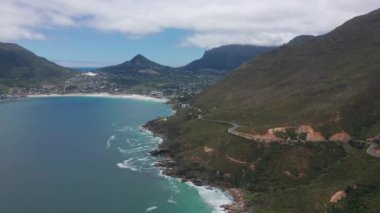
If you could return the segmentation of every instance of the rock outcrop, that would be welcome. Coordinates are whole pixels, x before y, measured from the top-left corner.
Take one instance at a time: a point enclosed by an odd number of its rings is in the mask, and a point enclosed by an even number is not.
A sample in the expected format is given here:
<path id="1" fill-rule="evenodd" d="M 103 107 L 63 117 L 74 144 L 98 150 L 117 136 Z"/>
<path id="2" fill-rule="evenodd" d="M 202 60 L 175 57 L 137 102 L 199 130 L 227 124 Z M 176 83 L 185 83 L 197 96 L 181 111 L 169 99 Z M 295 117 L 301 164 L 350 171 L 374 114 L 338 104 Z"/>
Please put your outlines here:
<path id="1" fill-rule="evenodd" d="M 209 153 L 215 152 L 214 151 L 214 149 L 207 146 L 204 146 L 204 152 Z"/>
<path id="2" fill-rule="evenodd" d="M 336 203 L 339 202 L 339 201 L 347 196 L 347 193 L 344 191 L 338 191 L 330 198 L 330 202 L 332 203 Z"/>
<path id="3" fill-rule="evenodd" d="M 300 135 L 304 133 L 306 133 L 306 141 L 311 142 L 321 142 L 326 141 L 326 139 L 321 132 L 316 131 L 309 125 L 301 125 L 296 131 L 296 133 Z"/>
<path id="4" fill-rule="evenodd" d="M 349 134 L 343 131 L 342 132 L 334 134 L 335 135 L 330 136 L 329 141 L 345 142 L 349 142 L 352 138 Z"/>

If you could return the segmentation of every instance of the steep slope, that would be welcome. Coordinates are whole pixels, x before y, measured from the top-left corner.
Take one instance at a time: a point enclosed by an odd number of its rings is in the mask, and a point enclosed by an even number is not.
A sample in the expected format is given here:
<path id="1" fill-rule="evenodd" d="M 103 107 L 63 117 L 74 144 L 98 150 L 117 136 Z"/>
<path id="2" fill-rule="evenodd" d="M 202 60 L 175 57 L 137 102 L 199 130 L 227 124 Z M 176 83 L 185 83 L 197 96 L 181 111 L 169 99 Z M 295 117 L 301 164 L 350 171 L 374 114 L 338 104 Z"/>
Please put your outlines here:
<path id="1" fill-rule="evenodd" d="M 66 79 L 74 74 L 72 70 L 62 67 L 41 57 L 36 56 L 35 54 L 16 44 L 10 43 L 0 43 L 0 82 L 3 86 L 10 87 L 14 86 L 23 87 L 38 86 L 44 83 L 58 83 L 62 82 L 62 79 Z"/>
<path id="2" fill-rule="evenodd" d="M 244 65 L 201 95 L 194 100 L 194 105 L 204 110 L 207 116 L 239 122 L 254 131 L 280 126 L 310 124 L 322 131 L 328 136 L 337 131 L 344 130 L 357 137 L 362 138 L 373 136 L 373 134 L 380 134 L 380 83 L 380 9 L 367 15 L 355 18 L 325 35 L 307 39 L 300 42 L 292 42 L 266 54 Z"/>
<path id="3" fill-rule="evenodd" d="M 174 160 L 162 165 L 169 166 L 165 173 L 195 181 L 196 183 L 216 185 L 228 188 L 241 188 L 247 205 L 257 212 L 367 212 L 379 212 L 380 160 L 367 154 L 368 144 L 355 140 L 348 142 L 313 142 L 292 136 L 295 132 L 279 132 L 292 140 L 265 142 L 257 140 L 248 140 L 230 132 L 235 131 L 231 121 L 241 125 L 238 131 L 253 134 L 264 134 L 269 128 L 280 127 L 286 128 L 306 124 L 321 132 L 326 139 L 334 133 L 345 131 L 357 139 L 366 139 L 380 133 L 380 44 L 380 9 L 366 15 L 354 18 L 324 36 L 296 38 L 288 44 L 262 55 L 238 68 L 209 89 L 193 99 L 189 107 L 178 110 L 175 116 L 150 122 L 147 126 L 155 132 L 164 136 L 165 140 L 159 151 L 167 154 Z M 338 202 L 333 196 L 338 194 L 345 194 Z M 245 208 L 239 212 L 251 212 Z"/>
<path id="4" fill-rule="evenodd" d="M 294 38 L 290 41 L 289 41 L 287 45 L 289 46 L 290 45 L 297 45 L 302 44 L 311 40 L 315 38 L 315 36 L 309 35 L 300 35 L 302 36 L 298 36 Z"/>
<path id="5" fill-rule="evenodd" d="M 254 58 L 258 55 L 269 51 L 275 48 L 273 47 L 258 46 L 248 45 L 226 45 L 220 47 L 211 49 L 205 52 L 202 58 L 194 61 L 183 67 L 183 69 L 194 71 L 208 70 L 215 71 L 224 72 L 229 71 L 235 69 L 244 63 Z"/>

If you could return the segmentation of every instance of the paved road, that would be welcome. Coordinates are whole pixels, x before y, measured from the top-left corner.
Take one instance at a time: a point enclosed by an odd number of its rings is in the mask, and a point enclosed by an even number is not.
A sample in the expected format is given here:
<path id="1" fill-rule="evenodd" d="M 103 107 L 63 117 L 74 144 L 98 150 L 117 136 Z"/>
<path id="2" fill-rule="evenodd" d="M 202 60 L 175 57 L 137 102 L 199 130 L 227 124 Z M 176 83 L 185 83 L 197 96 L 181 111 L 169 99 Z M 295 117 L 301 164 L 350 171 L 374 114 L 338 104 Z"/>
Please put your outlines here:
<path id="1" fill-rule="evenodd" d="M 216 120 L 200 118 L 200 120 L 202 120 L 214 122 L 225 124 L 228 124 L 232 126 L 233 127 L 228 128 L 227 132 L 230 134 L 240 137 L 242 137 L 246 139 L 253 140 L 253 138 L 246 134 L 240 132 L 236 130 L 237 128 L 241 127 L 240 125 L 234 122 L 224 121 L 220 120 Z"/>
<path id="2" fill-rule="evenodd" d="M 203 116 L 198 116 L 198 119 L 208 121 L 231 125 L 233 127 L 228 128 L 227 132 L 230 134 L 250 140 L 254 140 L 253 138 L 246 134 L 245 134 L 235 130 L 240 127 L 241 127 L 240 125 L 234 122 L 225 121 L 221 120 L 217 120 L 207 119 L 203 118 Z M 369 143 L 366 141 L 359 141 L 359 140 L 356 142 L 361 142 L 366 143 L 370 145 L 368 149 L 367 150 L 367 154 L 371 155 L 369 156 L 380 158 L 380 154 L 376 153 L 376 149 L 378 146 L 378 144 L 374 143 L 373 142 Z"/>

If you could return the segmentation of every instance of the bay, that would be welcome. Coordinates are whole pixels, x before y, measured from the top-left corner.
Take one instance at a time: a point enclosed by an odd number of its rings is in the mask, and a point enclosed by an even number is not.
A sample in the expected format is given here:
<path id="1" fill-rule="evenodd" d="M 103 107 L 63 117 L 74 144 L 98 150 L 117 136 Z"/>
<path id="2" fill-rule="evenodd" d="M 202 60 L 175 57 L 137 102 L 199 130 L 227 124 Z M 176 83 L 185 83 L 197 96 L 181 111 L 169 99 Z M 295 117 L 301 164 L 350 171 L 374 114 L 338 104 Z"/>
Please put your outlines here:
<path id="1" fill-rule="evenodd" d="M 201 213 L 222 211 L 218 206 L 228 201 L 229 197 L 219 191 L 202 188 L 196 188 L 172 178 L 164 178 L 154 164 L 156 160 L 148 152 L 158 145 L 160 139 L 154 137 L 140 126 L 150 120 L 158 117 L 171 115 L 172 111 L 168 105 L 159 102 L 118 98 L 90 97 L 50 97 L 48 98 L 30 98 L 19 101 L 0 104 L 0 212 L 62 213 L 71 212 L 89 212 L 93 213 L 102 212 L 116 213 L 123 212 L 178 212 Z"/>

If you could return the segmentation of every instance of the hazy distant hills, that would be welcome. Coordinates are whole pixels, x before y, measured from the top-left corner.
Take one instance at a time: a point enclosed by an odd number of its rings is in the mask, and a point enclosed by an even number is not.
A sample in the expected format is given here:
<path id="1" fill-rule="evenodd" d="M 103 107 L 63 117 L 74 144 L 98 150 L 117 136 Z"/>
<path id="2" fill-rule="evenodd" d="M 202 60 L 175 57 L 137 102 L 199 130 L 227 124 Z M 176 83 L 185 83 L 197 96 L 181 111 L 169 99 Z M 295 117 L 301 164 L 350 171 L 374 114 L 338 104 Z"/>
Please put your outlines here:
<path id="1" fill-rule="evenodd" d="M 120 85 L 137 88 L 137 91 L 168 88 L 186 90 L 192 91 L 188 93 L 198 92 L 219 79 L 225 75 L 228 71 L 238 67 L 243 63 L 253 59 L 259 54 L 274 49 L 271 47 L 260 47 L 245 45 L 228 45 L 206 51 L 203 57 L 185 66 L 176 68 L 162 65 L 152 61 L 140 54 L 137 55 L 130 60 L 117 65 L 101 68 L 95 71 L 105 73 L 110 75 L 112 81 Z"/>
<path id="2" fill-rule="evenodd" d="M 98 71 L 124 75 L 145 75 L 164 74 L 172 71 L 185 72 L 193 72 L 197 73 L 200 71 L 210 71 L 225 72 L 236 68 L 248 61 L 254 59 L 258 55 L 274 49 L 274 47 L 257 46 L 249 45 L 228 45 L 206 50 L 202 58 L 195 60 L 184 66 L 176 68 L 162 65 L 152 61 L 140 54 L 137 55 L 130 60 L 123 63 L 98 69 Z"/>
<path id="3" fill-rule="evenodd" d="M 238 121 L 254 129 L 268 128 L 287 125 L 312 124 L 329 135 L 340 130 L 344 130 L 357 137 L 369 137 L 380 133 L 380 9 L 369 14 L 352 19 L 328 34 L 315 37 L 309 36 L 297 37 L 288 44 L 266 54 L 255 60 L 251 61 L 238 69 L 196 99 L 194 104 L 207 111 L 209 116 Z"/>
<path id="4" fill-rule="evenodd" d="M 65 68 L 36 55 L 28 50 L 16 44 L 10 43 L 0 43 L 0 84 L 4 87 L 18 86 L 19 87 L 26 87 L 40 85 L 44 83 L 61 83 L 61 80 L 70 77 L 75 73 L 71 69 Z"/>
<path id="5" fill-rule="evenodd" d="M 227 45 L 219 47 L 208 50 L 204 53 L 203 57 L 190 63 L 183 67 L 183 69 L 194 71 L 217 71 L 222 72 L 229 71 L 235 69 L 244 63 L 254 58 L 258 55 L 269 51 L 275 48 L 273 47 L 258 46 L 248 45 Z"/>
<path id="6" fill-rule="evenodd" d="M 125 89 L 133 89 L 129 92 L 141 92 L 145 94 L 150 90 L 163 89 L 169 89 L 173 91 L 180 89 L 186 93 L 198 93 L 206 87 L 225 75 L 227 71 L 235 68 L 239 66 L 243 63 L 254 58 L 259 54 L 272 49 L 271 47 L 259 47 L 244 45 L 228 45 L 206 51 L 203 57 L 183 67 L 176 68 L 162 65 L 152 61 L 140 54 L 137 55 L 130 60 L 117 65 L 100 68 L 91 71 L 103 73 L 111 83 L 118 87 Z M 2 93 L 7 92 L 9 87 L 13 87 L 17 86 L 23 88 L 38 87 L 44 84 L 62 84 L 69 78 L 77 74 L 71 69 L 62 67 L 43 58 L 37 56 L 33 53 L 16 44 L 0 43 L 0 89 Z"/>
<path id="7" fill-rule="evenodd" d="M 171 70 L 173 70 L 174 69 L 168 66 L 161 65 L 148 59 L 142 55 L 138 54 L 129 61 L 125 61 L 125 62 L 117 65 L 111 66 L 106 67 L 98 69 L 97 71 L 106 72 L 114 74 L 127 75 L 133 76 L 138 75 L 158 75 L 166 73 Z"/>
<path id="8" fill-rule="evenodd" d="M 179 75 L 174 68 L 167 66 L 162 65 L 152 61 L 144 56 L 140 54 L 138 54 L 130 60 L 117 65 L 109 66 L 98 69 L 93 72 L 103 73 L 109 76 L 109 80 L 115 83 L 121 87 L 128 88 L 133 90 L 133 92 L 141 92 L 145 93 L 149 91 L 169 86 L 176 83 L 175 82 L 180 82 L 180 78 L 184 77 L 184 75 Z"/>

